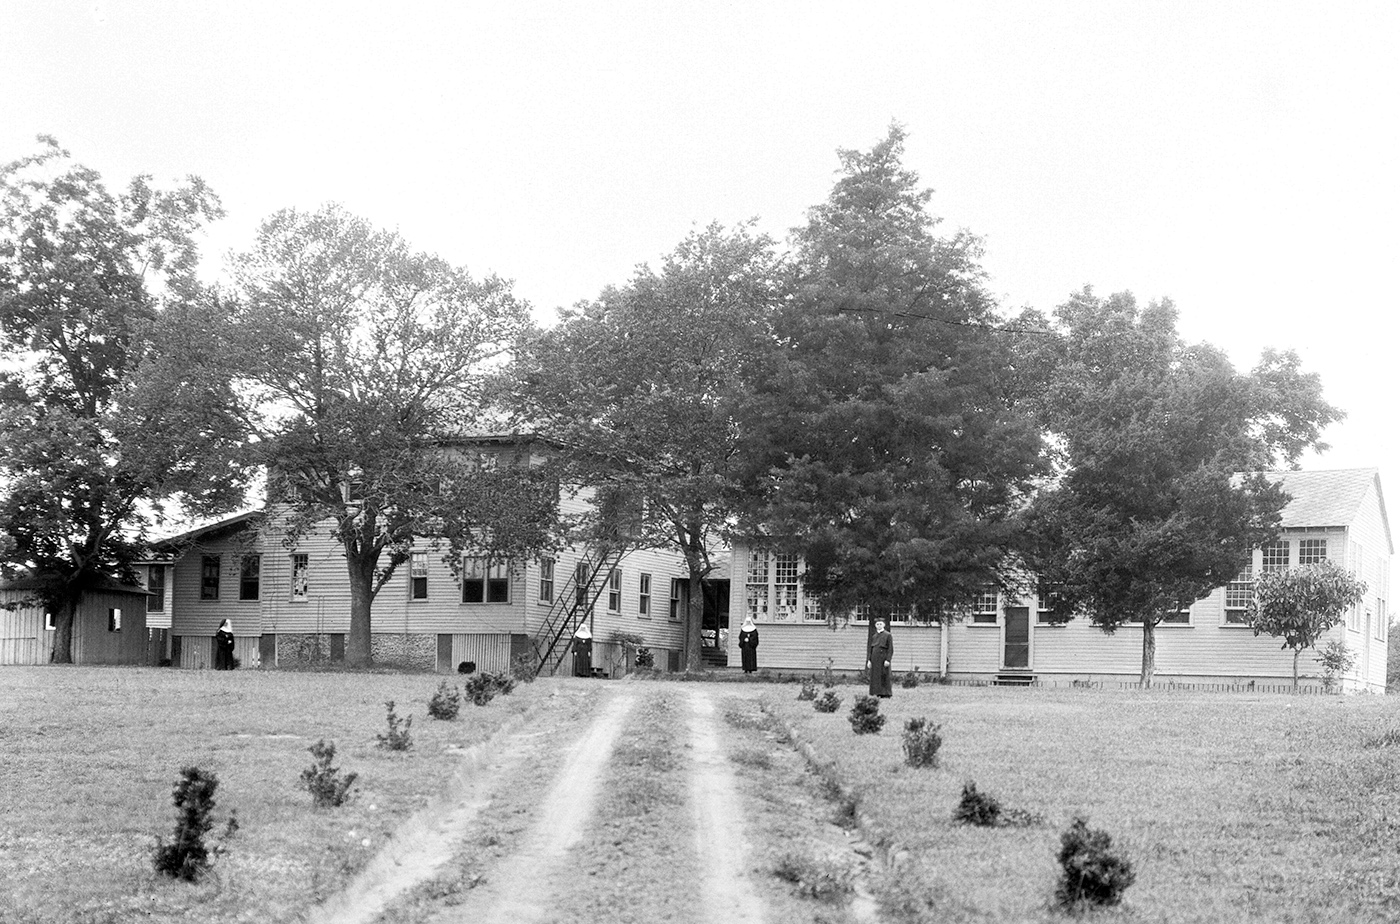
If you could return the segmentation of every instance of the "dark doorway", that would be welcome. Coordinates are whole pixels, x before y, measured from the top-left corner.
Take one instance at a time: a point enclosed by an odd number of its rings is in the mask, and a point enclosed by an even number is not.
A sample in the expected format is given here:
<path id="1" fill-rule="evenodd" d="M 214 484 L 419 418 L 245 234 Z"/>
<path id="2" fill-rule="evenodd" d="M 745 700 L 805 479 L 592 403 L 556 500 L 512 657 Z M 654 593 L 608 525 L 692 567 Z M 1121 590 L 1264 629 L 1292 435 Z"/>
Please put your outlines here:
<path id="1" fill-rule="evenodd" d="M 1004 654 L 1004 667 L 1009 669 L 1018 668 L 1029 668 L 1030 643 L 1029 632 L 1029 607 L 1008 607 L 1004 609 L 1005 617 Z"/>
<path id="2" fill-rule="evenodd" d="M 729 610 L 730 584 L 728 580 L 713 580 L 707 579 L 702 581 L 703 610 L 702 615 L 702 647 L 723 648 L 729 625 Z"/>

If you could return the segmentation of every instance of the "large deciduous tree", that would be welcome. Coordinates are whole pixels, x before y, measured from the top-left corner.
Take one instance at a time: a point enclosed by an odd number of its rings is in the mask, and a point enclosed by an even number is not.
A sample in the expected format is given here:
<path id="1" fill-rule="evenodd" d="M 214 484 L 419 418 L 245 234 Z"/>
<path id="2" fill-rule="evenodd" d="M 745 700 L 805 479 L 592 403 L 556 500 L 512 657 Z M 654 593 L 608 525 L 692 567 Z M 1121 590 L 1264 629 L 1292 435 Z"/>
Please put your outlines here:
<path id="1" fill-rule="evenodd" d="M 0 536 L 4 571 L 28 571 L 39 581 L 39 597 L 55 616 L 54 662 L 71 663 L 73 623 L 83 591 L 109 579 L 134 580 L 132 566 L 141 553 L 145 530 L 171 500 L 193 514 L 217 513 L 241 502 L 246 481 L 240 463 L 240 433 L 225 379 L 208 375 L 199 362 L 212 338 L 198 305 L 196 232 L 222 214 L 217 198 L 197 177 L 172 190 L 157 190 L 146 176 L 134 178 L 123 192 L 111 193 L 95 170 L 79 165 L 49 137 L 37 154 L 0 167 L 0 340 L 9 355 L 0 370 Z"/>
<path id="2" fill-rule="evenodd" d="M 1155 627 L 1166 617 L 1232 579 L 1248 561 L 1252 550 L 1274 537 L 1287 497 L 1278 484 L 1258 473 L 1294 463 L 1306 448 L 1320 448 L 1322 428 L 1342 414 L 1323 400 L 1319 377 L 1302 372 L 1296 354 L 1267 351 L 1251 374 L 1238 373 L 1223 352 L 1207 344 L 1186 344 L 1176 329 L 1177 310 L 1166 300 L 1141 309 L 1128 292 L 1102 298 L 1086 288 L 1055 311 L 1053 334 L 1038 339 L 1041 355 L 1028 359 L 1051 371 L 1041 406 L 1045 425 L 1059 448 L 1062 467 L 1057 478 L 1038 493 L 1028 518 L 1028 535 L 1035 540 L 1030 561 L 1041 579 L 1056 589 L 1062 615 L 1080 611 L 1107 633 L 1130 624 L 1142 623 L 1141 683 L 1151 685 L 1155 662 Z"/>
<path id="3" fill-rule="evenodd" d="M 793 231 L 794 286 L 774 325 L 781 350 L 762 376 L 754 398 L 748 442 L 749 467 L 765 499 L 745 521 L 751 537 L 800 551 L 808 564 L 804 579 L 833 617 L 863 603 L 881 611 L 914 607 L 923 619 L 949 619 L 986 584 L 1005 582 L 1018 534 L 1014 518 L 1044 461 L 1042 442 L 1007 330 L 982 282 L 980 241 L 964 231 L 941 237 L 928 207 L 932 194 L 902 162 L 904 133 L 897 125 L 869 151 L 840 151 L 841 173 L 826 202 L 810 210 L 806 225 Z"/>
<path id="4" fill-rule="evenodd" d="M 699 669 L 702 608 L 701 580 L 713 570 L 712 550 L 742 505 L 735 492 L 739 483 L 738 459 L 744 437 L 739 418 L 756 367 L 771 354 L 770 318 L 782 288 L 772 243 L 746 226 L 729 229 L 713 225 L 684 239 L 656 270 L 644 265 L 625 286 L 608 288 L 595 300 L 564 313 L 561 324 L 539 337 L 520 365 L 518 391 L 525 416 L 568 447 L 575 480 L 636 501 L 632 541 L 641 546 L 675 549 L 688 567 L 689 603 L 686 618 L 686 669 Z"/>
<path id="5" fill-rule="evenodd" d="M 1303 650 L 1313 646 L 1331 629 L 1341 623 L 1347 610 L 1359 604 L 1365 596 L 1367 585 L 1349 571 L 1329 560 L 1293 568 L 1263 573 L 1256 578 L 1248 613 L 1255 635 L 1266 634 L 1283 639 L 1282 647 L 1293 651 L 1293 686 L 1298 686 L 1298 657 Z"/>
<path id="6" fill-rule="evenodd" d="M 351 594 L 347 664 L 371 663 L 372 601 L 419 541 L 450 544 L 446 559 L 456 565 L 460 551 L 469 548 L 502 559 L 532 551 L 548 542 L 557 499 L 552 483 L 526 464 L 492 467 L 452 440 L 490 428 L 485 383 L 528 325 L 527 307 L 512 295 L 509 283 L 494 276 L 479 280 L 441 259 L 411 250 L 402 239 L 332 205 L 313 212 L 282 210 L 263 223 L 253 248 L 234 259 L 235 297 L 228 306 L 231 361 L 252 410 L 249 418 L 269 473 L 269 502 L 283 515 L 290 541 L 325 529 L 345 554 Z"/>

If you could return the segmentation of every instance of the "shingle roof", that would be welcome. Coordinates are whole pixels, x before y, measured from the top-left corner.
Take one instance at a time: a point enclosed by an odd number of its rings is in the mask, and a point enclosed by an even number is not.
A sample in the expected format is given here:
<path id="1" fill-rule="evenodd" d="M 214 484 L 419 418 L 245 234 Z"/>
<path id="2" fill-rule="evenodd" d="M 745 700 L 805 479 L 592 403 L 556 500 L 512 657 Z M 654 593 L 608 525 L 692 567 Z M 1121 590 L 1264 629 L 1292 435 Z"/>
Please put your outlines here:
<path id="1" fill-rule="evenodd" d="M 1392 544 L 1377 468 L 1363 468 L 1316 471 L 1293 471 L 1264 473 L 1272 480 L 1281 481 L 1284 489 L 1292 498 L 1282 513 L 1282 527 L 1287 528 L 1349 527 L 1373 484 L 1380 501 L 1382 520 L 1388 545 Z"/>

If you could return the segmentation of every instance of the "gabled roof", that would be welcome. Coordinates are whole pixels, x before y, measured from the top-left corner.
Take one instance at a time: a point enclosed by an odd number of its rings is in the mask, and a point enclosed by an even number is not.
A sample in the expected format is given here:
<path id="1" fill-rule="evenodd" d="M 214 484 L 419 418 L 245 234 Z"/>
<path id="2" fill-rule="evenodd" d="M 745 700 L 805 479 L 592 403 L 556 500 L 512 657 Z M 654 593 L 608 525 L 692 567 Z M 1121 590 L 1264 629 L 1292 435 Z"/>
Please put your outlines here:
<path id="1" fill-rule="evenodd" d="M 151 547 L 154 553 L 170 552 L 179 548 L 196 539 L 216 533 L 233 531 L 245 527 L 253 520 L 263 515 L 263 510 L 250 510 L 215 522 L 207 525 L 183 532 L 154 542 Z"/>
<path id="2" fill-rule="evenodd" d="M 1279 482 L 1292 499 L 1282 512 L 1282 527 L 1287 528 L 1313 528 L 1346 527 L 1352 524 L 1370 488 L 1374 486 L 1378 498 L 1382 522 L 1388 549 L 1393 555 L 1393 545 L 1377 468 L 1313 471 L 1292 471 L 1263 473 L 1271 480 Z"/>

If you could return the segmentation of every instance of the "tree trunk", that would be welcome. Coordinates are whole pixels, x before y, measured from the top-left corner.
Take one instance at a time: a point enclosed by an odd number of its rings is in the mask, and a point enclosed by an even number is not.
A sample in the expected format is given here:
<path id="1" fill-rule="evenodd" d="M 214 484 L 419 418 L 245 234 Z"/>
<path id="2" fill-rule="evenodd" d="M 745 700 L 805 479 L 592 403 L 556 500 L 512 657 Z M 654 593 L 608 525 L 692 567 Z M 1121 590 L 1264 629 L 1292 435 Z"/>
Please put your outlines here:
<path id="1" fill-rule="evenodd" d="M 703 666 L 701 656 L 703 609 L 702 574 L 692 565 L 689 572 L 688 589 L 688 597 L 685 622 L 685 671 L 700 671 Z"/>
<path id="2" fill-rule="evenodd" d="M 55 616 L 55 638 L 50 660 L 56 664 L 73 664 L 72 646 L 73 630 L 77 616 L 79 601 L 76 596 L 65 601 L 62 606 L 58 607 Z"/>
<path id="3" fill-rule="evenodd" d="M 1145 688 L 1151 688 L 1155 666 L 1155 624 L 1149 619 L 1145 618 L 1143 622 L 1143 634 L 1142 657 L 1140 681 L 1141 686 Z"/>
<path id="4" fill-rule="evenodd" d="M 1295 693 L 1298 689 L 1299 682 L 1298 663 L 1298 659 L 1302 649 L 1295 648 L 1294 651 L 1292 668 L 1293 688 Z"/>
<path id="5" fill-rule="evenodd" d="M 359 555 L 352 555 L 347 543 L 346 555 L 350 587 L 350 623 L 345 650 L 346 665 L 352 667 L 368 667 L 372 663 L 371 644 L 371 609 L 374 596 L 372 584 L 374 573 L 374 563 L 363 561 Z"/>

